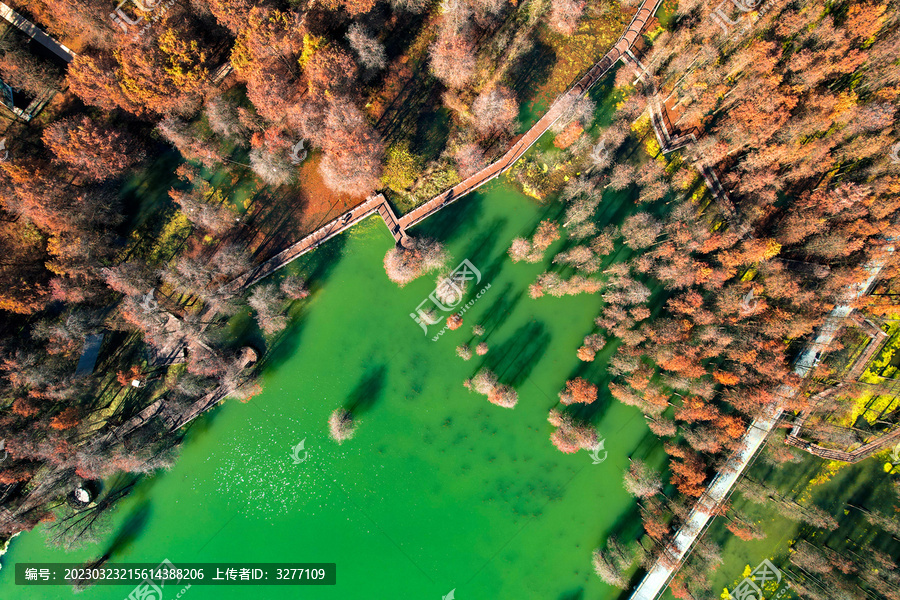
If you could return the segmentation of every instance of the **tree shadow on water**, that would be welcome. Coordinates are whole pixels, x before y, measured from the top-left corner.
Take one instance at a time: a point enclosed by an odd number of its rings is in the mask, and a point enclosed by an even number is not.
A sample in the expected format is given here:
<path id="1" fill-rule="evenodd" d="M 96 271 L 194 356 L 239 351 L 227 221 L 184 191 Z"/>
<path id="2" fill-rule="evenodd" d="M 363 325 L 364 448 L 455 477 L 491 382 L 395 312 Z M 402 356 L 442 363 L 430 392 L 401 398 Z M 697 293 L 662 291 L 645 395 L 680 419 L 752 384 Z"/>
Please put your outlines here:
<path id="1" fill-rule="evenodd" d="M 471 240 L 459 258 L 460 261 L 465 258 L 474 264 L 477 268 L 485 263 L 492 252 L 506 223 L 506 219 L 494 219 L 481 234 Z"/>
<path id="2" fill-rule="evenodd" d="M 514 295 L 510 293 L 512 289 L 512 284 L 508 284 L 501 290 L 488 290 L 491 295 L 495 295 L 496 299 L 490 307 L 484 313 L 479 322 L 485 329 L 489 333 L 506 319 L 514 307 L 522 298 L 524 294 L 523 292 Z"/>
<path id="3" fill-rule="evenodd" d="M 483 210 L 484 194 L 473 192 L 462 198 L 433 215 L 420 224 L 416 226 L 408 233 L 412 235 L 437 239 L 445 244 L 449 242 L 468 229 L 464 229 L 464 225 L 471 225 L 479 220 Z"/>
<path id="4" fill-rule="evenodd" d="M 361 379 L 349 396 L 345 405 L 346 410 L 356 417 L 367 412 L 372 409 L 381 398 L 384 392 L 386 371 L 385 365 L 378 365 L 370 368 Z"/>
<path id="5" fill-rule="evenodd" d="M 559 600 L 582 600 L 584 596 L 584 592 L 583 588 L 578 588 L 578 589 L 566 592 L 559 596 Z"/>
<path id="6" fill-rule="evenodd" d="M 151 511 L 151 506 L 149 501 L 144 501 L 135 508 L 116 533 L 109 546 L 100 559 L 105 560 L 125 550 L 136 540 L 146 527 Z"/>
<path id="7" fill-rule="evenodd" d="M 503 382 L 515 387 L 524 382 L 538 362 L 549 344 L 551 337 L 543 323 L 533 321 L 521 327 L 506 341 L 497 348 L 492 350 L 486 355 L 485 366 L 496 373 L 501 378 Z"/>

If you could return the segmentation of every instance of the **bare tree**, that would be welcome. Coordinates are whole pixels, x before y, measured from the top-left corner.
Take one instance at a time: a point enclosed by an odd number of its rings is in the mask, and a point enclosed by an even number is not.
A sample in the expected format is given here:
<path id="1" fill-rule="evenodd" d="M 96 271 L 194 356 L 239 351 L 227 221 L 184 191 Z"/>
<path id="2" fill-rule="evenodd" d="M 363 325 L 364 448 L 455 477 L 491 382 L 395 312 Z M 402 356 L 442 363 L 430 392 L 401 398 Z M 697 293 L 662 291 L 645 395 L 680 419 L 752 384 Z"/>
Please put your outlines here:
<path id="1" fill-rule="evenodd" d="M 265 146 L 261 146 L 251 150 L 249 157 L 251 166 L 254 172 L 268 185 L 279 186 L 288 183 L 293 177 L 296 171 L 289 161 L 288 153 L 282 149 L 271 149 Z"/>
<path id="2" fill-rule="evenodd" d="M 282 330 L 287 326 L 287 319 L 283 312 L 285 297 L 274 282 L 256 286 L 248 300 L 248 304 L 256 313 L 257 322 L 264 333 L 270 335 Z"/>
<path id="3" fill-rule="evenodd" d="M 551 9 L 548 24 L 555 31 L 564 35 L 571 35 L 575 32 L 578 22 L 584 11 L 586 4 L 583 0 L 551 0 Z"/>
<path id="4" fill-rule="evenodd" d="M 517 125 L 518 103 L 513 93 L 507 88 L 500 86 L 496 86 L 482 92 L 476 99 L 472 106 L 475 128 L 483 136 L 509 132 L 515 129 Z"/>
<path id="5" fill-rule="evenodd" d="M 212 130 L 217 133 L 243 145 L 248 144 L 248 129 L 241 120 L 238 107 L 222 95 L 209 97 L 205 104 L 205 113 Z"/>
<path id="6" fill-rule="evenodd" d="M 630 470 L 625 473 L 624 480 L 624 487 L 630 494 L 638 498 L 648 497 L 656 494 L 660 492 L 662 488 L 661 475 L 640 460 L 631 460 Z"/>
<path id="7" fill-rule="evenodd" d="M 370 33 L 364 26 L 359 23 L 355 23 L 348 29 L 347 38 L 351 46 L 358 56 L 360 64 L 364 67 L 366 71 L 373 73 L 382 69 L 386 66 L 387 60 L 384 45 L 375 38 Z"/>

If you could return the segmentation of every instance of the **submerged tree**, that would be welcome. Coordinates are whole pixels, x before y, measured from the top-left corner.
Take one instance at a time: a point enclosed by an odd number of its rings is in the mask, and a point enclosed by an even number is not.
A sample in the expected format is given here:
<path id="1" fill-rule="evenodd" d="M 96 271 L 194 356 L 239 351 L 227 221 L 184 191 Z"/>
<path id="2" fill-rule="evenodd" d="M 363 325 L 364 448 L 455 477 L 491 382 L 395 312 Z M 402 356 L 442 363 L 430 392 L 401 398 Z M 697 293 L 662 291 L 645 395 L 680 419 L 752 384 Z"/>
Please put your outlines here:
<path id="1" fill-rule="evenodd" d="M 261 330 L 267 335 L 271 335 L 284 329 L 288 322 L 283 312 L 285 298 L 276 284 L 272 283 L 258 285 L 249 297 L 248 304 L 256 313 L 256 318 Z"/>
<path id="2" fill-rule="evenodd" d="M 630 494 L 638 498 L 642 498 L 654 495 L 660 492 L 662 488 L 662 484 L 660 475 L 641 460 L 631 460 L 630 469 L 624 474 L 624 487 Z"/>
<path id="3" fill-rule="evenodd" d="M 614 536 L 610 536 L 607 540 L 605 549 L 595 549 L 592 558 L 592 562 L 595 572 L 605 583 L 621 589 L 627 589 L 628 583 L 627 571 L 635 561 L 641 557 L 643 552 L 639 545 L 635 544 L 636 548 L 623 547 Z"/>
<path id="4" fill-rule="evenodd" d="M 385 270 L 390 280 L 402 286 L 427 273 L 443 266 L 449 258 L 442 244 L 434 240 L 426 238 L 416 238 L 411 236 L 406 239 L 406 246 L 397 246 L 388 251 L 384 260 Z"/>
<path id="5" fill-rule="evenodd" d="M 342 408 L 339 408 L 332 412 L 328 421 L 330 437 L 340 444 L 352 438 L 356 431 L 357 425 L 350 412 Z"/>
<path id="6" fill-rule="evenodd" d="M 496 405 L 506 408 L 514 408 L 518 401 L 518 396 L 516 391 L 509 386 L 500 384 L 495 374 L 488 369 L 481 369 L 471 380 L 467 380 L 464 385 L 468 388 L 488 397 L 488 401 Z"/>
<path id="7" fill-rule="evenodd" d="M 582 403 L 587 404 L 593 403 L 597 398 L 597 386 L 580 377 L 577 377 L 566 382 L 566 389 L 559 393 L 560 401 L 564 404 Z"/>
<path id="8" fill-rule="evenodd" d="M 576 423 L 572 417 L 555 409 L 551 409 L 548 416 L 548 421 L 557 429 L 550 435 L 551 442 L 563 453 L 574 453 L 581 449 L 592 450 L 600 447 L 599 437 L 595 429 L 589 425 Z"/>

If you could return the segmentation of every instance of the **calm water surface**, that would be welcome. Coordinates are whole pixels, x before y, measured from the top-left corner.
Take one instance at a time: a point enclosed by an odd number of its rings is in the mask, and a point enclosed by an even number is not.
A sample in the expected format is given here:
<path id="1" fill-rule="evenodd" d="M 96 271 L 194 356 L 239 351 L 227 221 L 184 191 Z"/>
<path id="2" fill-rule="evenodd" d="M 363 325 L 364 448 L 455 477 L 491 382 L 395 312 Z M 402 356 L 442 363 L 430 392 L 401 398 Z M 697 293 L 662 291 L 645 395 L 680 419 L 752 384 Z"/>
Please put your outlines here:
<path id="1" fill-rule="evenodd" d="M 546 266 L 511 263 L 504 254 L 514 236 L 530 234 L 547 209 L 498 182 L 435 216 L 416 231 L 445 241 L 455 264 L 468 257 L 491 287 L 465 315 L 463 327 L 432 342 L 408 315 L 434 288 L 433 276 L 399 289 L 386 278 L 381 262 L 393 239 L 376 218 L 318 251 L 335 255 L 316 281 L 317 290 L 271 356 L 263 393 L 245 405 L 232 400 L 193 426 L 174 469 L 144 481 L 116 511 L 111 532 L 100 543 L 69 553 L 47 547 L 42 529 L 18 537 L 2 560 L 0 598 L 71 598 L 71 587 L 22 588 L 13 584 L 12 562 L 80 561 L 99 556 L 114 545 L 111 562 L 336 562 L 338 584 L 331 587 L 191 587 L 182 598 L 420 599 L 437 600 L 454 588 L 458 600 L 603 599 L 619 595 L 591 572 L 590 553 L 627 514 L 633 504 L 620 483 L 630 453 L 652 443 L 639 412 L 611 400 L 605 388 L 605 357 L 585 366 L 574 355 L 600 306 L 599 296 L 529 299 L 526 288 Z M 546 417 L 566 379 L 578 374 L 600 384 L 600 399 L 589 410 L 609 453 L 607 460 L 595 466 L 587 452 L 564 456 L 551 445 Z M 486 365 L 519 391 L 520 402 L 514 410 L 499 408 L 463 388 L 462 381 Z M 340 447 L 327 437 L 327 417 L 338 406 L 353 406 L 361 421 L 357 435 Z M 455 345 L 472 341 L 471 325 L 484 323 L 489 354 L 464 362 L 455 356 Z M 132 586 L 95 586 L 77 596 L 86 599 L 126 599 Z M 304 439 L 308 460 L 296 466 L 290 458 L 291 448 Z M 180 591 L 167 589 L 167 600 Z"/>

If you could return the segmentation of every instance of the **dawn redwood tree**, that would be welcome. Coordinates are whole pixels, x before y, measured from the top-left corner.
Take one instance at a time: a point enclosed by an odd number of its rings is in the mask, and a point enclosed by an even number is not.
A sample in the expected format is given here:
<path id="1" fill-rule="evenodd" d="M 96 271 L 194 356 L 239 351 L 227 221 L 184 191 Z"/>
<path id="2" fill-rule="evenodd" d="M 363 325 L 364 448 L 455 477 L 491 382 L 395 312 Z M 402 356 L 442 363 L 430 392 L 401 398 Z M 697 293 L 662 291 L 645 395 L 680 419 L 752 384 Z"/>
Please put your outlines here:
<path id="1" fill-rule="evenodd" d="M 107 51 L 88 48 L 87 50 L 76 55 L 67 69 L 66 79 L 67 87 L 85 103 L 106 110 L 112 110 L 119 108 L 135 114 L 140 113 L 140 108 L 132 103 L 131 99 L 126 96 L 119 84 L 117 76 L 118 65 L 112 53 Z"/>
<path id="2" fill-rule="evenodd" d="M 577 355 L 580 360 L 587 362 L 593 362 L 597 352 L 601 350 L 606 344 L 606 340 L 601 334 L 592 334 L 584 337 L 583 344 L 577 351 Z"/>
<path id="3" fill-rule="evenodd" d="M 564 453 L 574 453 L 581 449 L 590 450 L 599 448 L 600 441 L 596 431 L 590 424 L 576 423 L 572 417 L 555 409 L 551 409 L 547 421 L 556 428 L 549 438 L 556 448 Z"/>
<path id="4" fill-rule="evenodd" d="M 58 160 L 89 180 L 98 181 L 117 177 L 130 168 L 144 160 L 146 154 L 135 138 L 125 131 L 109 125 L 99 123 L 87 117 L 73 117 L 55 122 L 44 130 L 43 140 Z"/>
<path id="5" fill-rule="evenodd" d="M 339 46 L 330 44 L 313 53 L 304 66 L 304 75 L 311 88 L 317 92 L 346 95 L 353 92 L 358 80 L 358 68 L 351 54 Z"/>
<path id="6" fill-rule="evenodd" d="M 351 439 L 355 433 L 358 425 L 350 412 L 343 408 L 339 408 L 332 412 L 328 420 L 329 432 L 330 437 L 339 444 Z"/>
<path id="7" fill-rule="evenodd" d="M 467 86 L 475 76 L 476 57 L 475 59 L 476 49 L 470 38 L 472 34 L 468 31 L 447 31 L 442 28 L 439 32 L 438 39 L 431 47 L 431 67 L 436 77 L 450 88 L 461 89 Z"/>
<path id="8" fill-rule="evenodd" d="M 655 242 L 662 230 L 662 225 L 653 217 L 650 214 L 642 212 L 629 216 L 622 225 L 621 231 L 625 244 L 634 249 L 640 249 L 649 247 Z"/>
<path id="9" fill-rule="evenodd" d="M 275 186 L 283 185 L 291 181 L 296 173 L 296 167 L 291 164 L 288 151 L 277 146 L 261 145 L 252 149 L 249 154 L 250 163 L 254 173 L 268 185 Z"/>
<path id="10" fill-rule="evenodd" d="M 32 53 L 27 46 L 27 38 L 21 37 L 17 30 L 11 30 L 0 39 L 0 75 L 5 83 L 16 89 L 25 91 L 34 96 L 40 97 L 50 92 L 59 90 L 62 86 L 62 75 L 59 68 L 53 63 Z"/>
<path id="11" fill-rule="evenodd" d="M 556 133 L 560 133 L 566 129 L 568 125 L 574 122 L 581 126 L 583 130 L 592 122 L 596 107 L 596 103 L 587 96 L 580 96 L 573 94 L 567 94 L 560 99 L 561 109 L 562 113 L 559 119 L 551 125 L 550 130 Z"/>
<path id="12" fill-rule="evenodd" d="M 597 398 L 597 386 L 579 377 L 566 381 L 566 389 L 559 393 L 560 401 L 567 405 L 575 403 L 592 404 Z"/>
<path id="13" fill-rule="evenodd" d="M 518 401 L 517 392 L 509 386 L 503 385 L 496 385 L 488 394 L 488 401 L 496 405 L 506 408 L 514 408 Z"/>
<path id="14" fill-rule="evenodd" d="M 222 235 L 233 227 L 237 218 L 235 213 L 223 204 L 212 202 L 201 197 L 202 195 L 197 190 L 185 191 L 173 188 L 169 192 L 170 196 L 189 220 L 198 227 L 214 235 Z"/>
<path id="15" fill-rule="evenodd" d="M 397 246 L 389 250 L 384 259 L 384 266 L 390 280 L 402 286 L 427 273 L 438 269 L 444 266 L 449 258 L 442 244 L 434 240 L 426 238 L 420 238 L 409 236 L 404 246 Z"/>
<path id="16" fill-rule="evenodd" d="M 469 346 L 465 344 L 456 347 L 456 354 L 461 358 L 466 361 L 470 360 L 472 358 L 473 354 Z"/>
<path id="17" fill-rule="evenodd" d="M 463 324 L 463 319 L 458 313 L 454 313 L 448 317 L 446 322 L 448 330 L 455 330 L 460 328 Z"/>
<path id="18" fill-rule="evenodd" d="M 475 174 L 488 164 L 484 151 L 480 145 L 476 143 L 469 143 L 461 146 L 453 155 L 457 165 L 457 170 L 461 178 L 465 179 Z"/>
<path id="19" fill-rule="evenodd" d="M 531 242 L 524 238 L 517 237 L 513 240 L 508 252 L 508 253 L 513 263 L 527 260 L 527 258 L 532 252 Z"/>
<path id="20" fill-rule="evenodd" d="M 592 557 L 592 563 L 596 574 L 607 584 L 622 589 L 627 589 L 628 583 L 627 571 L 642 554 L 638 545 L 637 550 L 621 545 L 615 536 L 608 536 L 605 549 L 595 548 Z"/>
<path id="21" fill-rule="evenodd" d="M 255 7 L 267 8 L 269 6 L 267 2 L 262 2 L 255 0 L 204 0 L 210 10 L 220 24 L 228 29 L 234 34 L 238 34 L 245 29 L 250 18 L 250 12 Z"/>
<path id="22" fill-rule="evenodd" d="M 471 381 L 472 389 L 480 394 L 487 395 L 498 385 L 498 380 L 496 375 L 488 369 L 481 369 L 476 374 Z"/>
<path id="23" fill-rule="evenodd" d="M 479 94 L 472 106 L 475 130 L 483 137 L 488 137 L 493 135 L 509 133 L 516 128 L 519 109 L 518 103 L 512 91 L 502 86 L 495 86 Z"/>
<path id="24" fill-rule="evenodd" d="M 193 125 L 177 117 L 169 116 L 157 122 L 157 130 L 165 140 L 172 144 L 188 160 L 198 160 L 208 167 L 214 167 L 219 163 L 223 163 L 223 158 L 216 144 L 212 143 L 197 133 Z"/>
<path id="25" fill-rule="evenodd" d="M 324 151 L 324 156 L 320 164 L 320 171 L 327 185 L 334 191 L 355 196 L 364 196 L 379 186 L 382 169 L 381 164 L 384 151 L 384 144 L 380 135 L 368 122 L 364 114 L 346 96 L 330 96 L 324 100 L 311 100 L 302 105 L 300 126 L 305 136 Z"/>
<path id="26" fill-rule="evenodd" d="M 248 300 L 248 305 L 256 312 L 256 319 L 262 331 L 267 335 L 271 335 L 284 329 L 288 325 L 287 318 L 284 314 L 285 297 L 279 288 L 275 283 L 257 284 Z"/>
<path id="27" fill-rule="evenodd" d="M 620 163 L 615 165 L 610 176 L 608 186 L 609 186 L 616 190 L 622 190 L 634 182 L 635 170 L 633 166 L 625 163 Z"/>
<path id="28" fill-rule="evenodd" d="M 310 293 L 307 283 L 302 279 L 295 275 L 288 275 L 281 281 L 280 286 L 281 291 L 288 299 L 295 300 L 306 299 L 310 294 Z"/>
<path id="29" fill-rule="evenodd" d="M 576 30 L 577 24 L 583 13 L 586 5 L 585 0 L 551 0 L 551 6 L 548 21 L 550 28 L 560 34 L 568 36 L 573 34 Z"/>
<path id="30" fill-rule="evenodd" d="M 368 72 L 373 73 L 379 71 L 385 67 L 387 63 L 387 59 L 384 45 L 379 41 L 362 25 L 358 23 L 354 23 L 348 30 L 347 37 L 350 45 L 357 54 L 359 63 Z"/>
<path id="31" fill-rule="evenodd" d="M 241 120 L 239 107 L 224 95 L 208 97 L 204 106 L 204 110 L 211 129 L 216 133 L 237 143 L 242 146 L 246 146 L 249 142 L 249 131 L 247 127 Z"/>
<path id="32" fill-rule="evenodd" d="M 630 494 L 638 498 L 642 498 L 655 495 L 662 490 L 662 482 L 659 474 L 642 461 L 638 460 L 631 460 L 629 469 L 624 476 L 624 487 Z"/>

